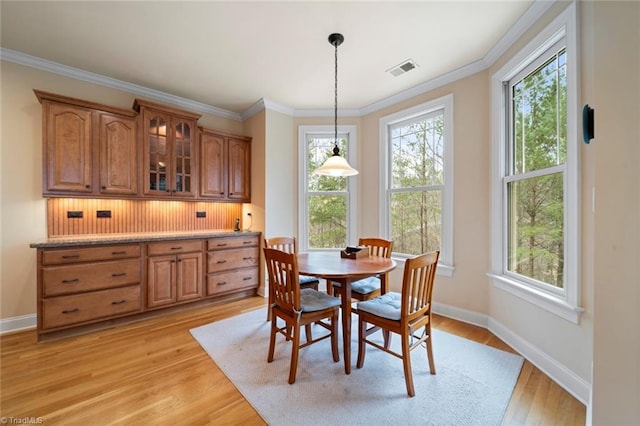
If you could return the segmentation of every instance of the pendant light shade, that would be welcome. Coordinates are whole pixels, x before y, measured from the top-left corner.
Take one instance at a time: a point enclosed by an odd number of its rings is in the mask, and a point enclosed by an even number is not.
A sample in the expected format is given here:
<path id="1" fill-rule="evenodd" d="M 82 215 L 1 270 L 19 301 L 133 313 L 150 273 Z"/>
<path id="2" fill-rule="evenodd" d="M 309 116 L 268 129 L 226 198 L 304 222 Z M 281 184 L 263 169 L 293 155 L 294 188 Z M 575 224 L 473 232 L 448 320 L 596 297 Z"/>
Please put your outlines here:
<path id="1" fill-rule="evenodd" d="M 344 177 L 357 175 L 358 171 L 350 166 L 345 158 L 340 156 L 338 144 L 337 119 L 337 48 L 344 40 L 343 34 L 334 33 L 329 36 L 328 40 L 334 47 L 335 64 L 334 107 L 334 142 L 333 155 L 328 158 L 323 165 L 316 169 L 314 173 L 321 175 L 337 177 Z"/>

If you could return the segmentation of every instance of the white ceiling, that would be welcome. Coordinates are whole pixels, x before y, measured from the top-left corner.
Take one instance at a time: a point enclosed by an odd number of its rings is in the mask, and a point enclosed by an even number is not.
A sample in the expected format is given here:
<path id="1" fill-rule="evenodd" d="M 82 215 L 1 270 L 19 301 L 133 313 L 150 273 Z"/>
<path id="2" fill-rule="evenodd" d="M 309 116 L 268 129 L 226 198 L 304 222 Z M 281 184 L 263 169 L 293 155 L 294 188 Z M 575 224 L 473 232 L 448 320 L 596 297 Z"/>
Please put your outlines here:
<path id="1" fill-rule="evenodd" d="M 1 44 L 4 52 L 19 52 L 240 114 L 262 98 L 295 110 L 334 108 L 334 48 L 327 40 L 329 33 L 341 32 L 346 40 L 338 49 L 338 103 L 340 109 L 360 109 L 426 83 L 461 68 L 486 61 L 509 33 L 514 34 L 513 26 L 535 2 L 531 0 L 488 0 L 391 2 L 229 1 L 170 2 L 166 1 L 80 1 L 1 1 Z M 413 59 L 420 67 L 395 78 L 385 71 L 407 59 Z"/>

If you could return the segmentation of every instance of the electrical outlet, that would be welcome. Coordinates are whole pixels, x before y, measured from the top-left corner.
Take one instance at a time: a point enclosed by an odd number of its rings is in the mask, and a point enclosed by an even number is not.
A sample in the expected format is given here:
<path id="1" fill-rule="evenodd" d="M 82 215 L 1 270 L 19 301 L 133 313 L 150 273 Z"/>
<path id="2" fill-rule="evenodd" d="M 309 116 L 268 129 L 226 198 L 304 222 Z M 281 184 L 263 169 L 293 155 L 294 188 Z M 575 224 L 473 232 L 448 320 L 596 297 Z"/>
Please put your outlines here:
<path id="1" fill-rule="evenodd" d="M 67 218 L 83 218 L 83 211 L 67 211 Z"/>
<path id="2" fill-rule="evenodd" d="M 110 218 L 112 217 L 111 210 L 97 210 L 96 213 L 96 217 L 99 218 Z"/>
<path id="3" fill-rule="evenodd" d="M 206 218 L 206 211 L 197 211 L 196 214 L 196 218 Z"/>

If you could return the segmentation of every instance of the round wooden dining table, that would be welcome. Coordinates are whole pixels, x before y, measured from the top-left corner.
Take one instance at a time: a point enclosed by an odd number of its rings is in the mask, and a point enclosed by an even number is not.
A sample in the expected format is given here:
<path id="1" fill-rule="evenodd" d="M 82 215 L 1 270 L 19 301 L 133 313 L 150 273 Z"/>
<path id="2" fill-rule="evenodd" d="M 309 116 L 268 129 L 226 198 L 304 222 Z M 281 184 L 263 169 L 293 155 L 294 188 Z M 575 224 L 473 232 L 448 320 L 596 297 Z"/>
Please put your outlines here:
<path id="1" fill-rule="evenodd" d="M 309 275 L 340 283 L 343 337 L 343 345 L 345 368 L 345 373 L 350 375 L 351 369 L 351 287 L 351 283 L 367 277 L 379 275 L 381 280 L 381 291 L 384 295 L 388 290 L 388 273 L 396 268 L 396 262 L 392 259 L 384 257 L 372 256 L 354 259 L 342 258 L 339 252 L 310 252 L 306 253 L 300 253 L 296 256 L 300 275 Z"/>

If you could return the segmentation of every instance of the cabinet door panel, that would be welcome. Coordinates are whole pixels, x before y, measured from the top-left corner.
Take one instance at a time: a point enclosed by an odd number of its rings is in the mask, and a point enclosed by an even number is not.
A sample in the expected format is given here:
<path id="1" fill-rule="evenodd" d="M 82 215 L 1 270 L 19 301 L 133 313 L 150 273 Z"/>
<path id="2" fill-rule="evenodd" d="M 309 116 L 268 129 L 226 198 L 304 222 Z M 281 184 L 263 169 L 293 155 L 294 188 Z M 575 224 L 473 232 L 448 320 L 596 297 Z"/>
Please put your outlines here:
<path id="1" fill-rule="evenodd" d="M 226 157 L 225 146 L 225 139 L 220 136 L 202 132 L 200 139 L 201 154 L 200 189 L 200 197 L 223 199 L 226 197 L 226 163 L 223 159 Z"/>
<path id="2" fill-rule="evenodd" d="M 175 256 L 160 256 L 148 258 L 147 291 L 147 307 L 153 307 L 162 306 L 174 303 L 176 300 L 175 286 L 176 272 L 176 260 Z"/>
<path id="3" fill-rule="evenodd" d="M 202 259 L 203 259 L 202 253 L 192 253 L 177 256 L 178 261 L 176 286 L 177 288 L 177 301 L 196 299 L 202 297 L 203 293 L 202 277 L 203 273 Z"/>
<path id="4" fill-rule="evenodd" d="M 121 117 L 109 114 L 100 114 L 100 192 L 107 194 L 137 194 L 137 127 L 135 118 Z"/>
<path id="5" fill-rule="evenodd" d="M 63 104 L 51 103 L 47 102 L 45 110 L 47 115 L 46 124 L 45 142 L 47 157 L 46 163 L 47 169 L 45 192 L 53 192 L 60 191 L 69 192 L 92 193 L 92 154 L 91 150 L 92 124 L 92 115 L 90 110 Z"/>
<path id="6" fill-rule="evenodd" d="M 250 143 L 244 140 L 229 138 L 228 143 L 228 177 L 229 181 L 228 185 L 229 189 L 228 198 L 233 200 L 249 202 L 251 198 L 250 189 L 250 155 L 251 147 Z"/>

